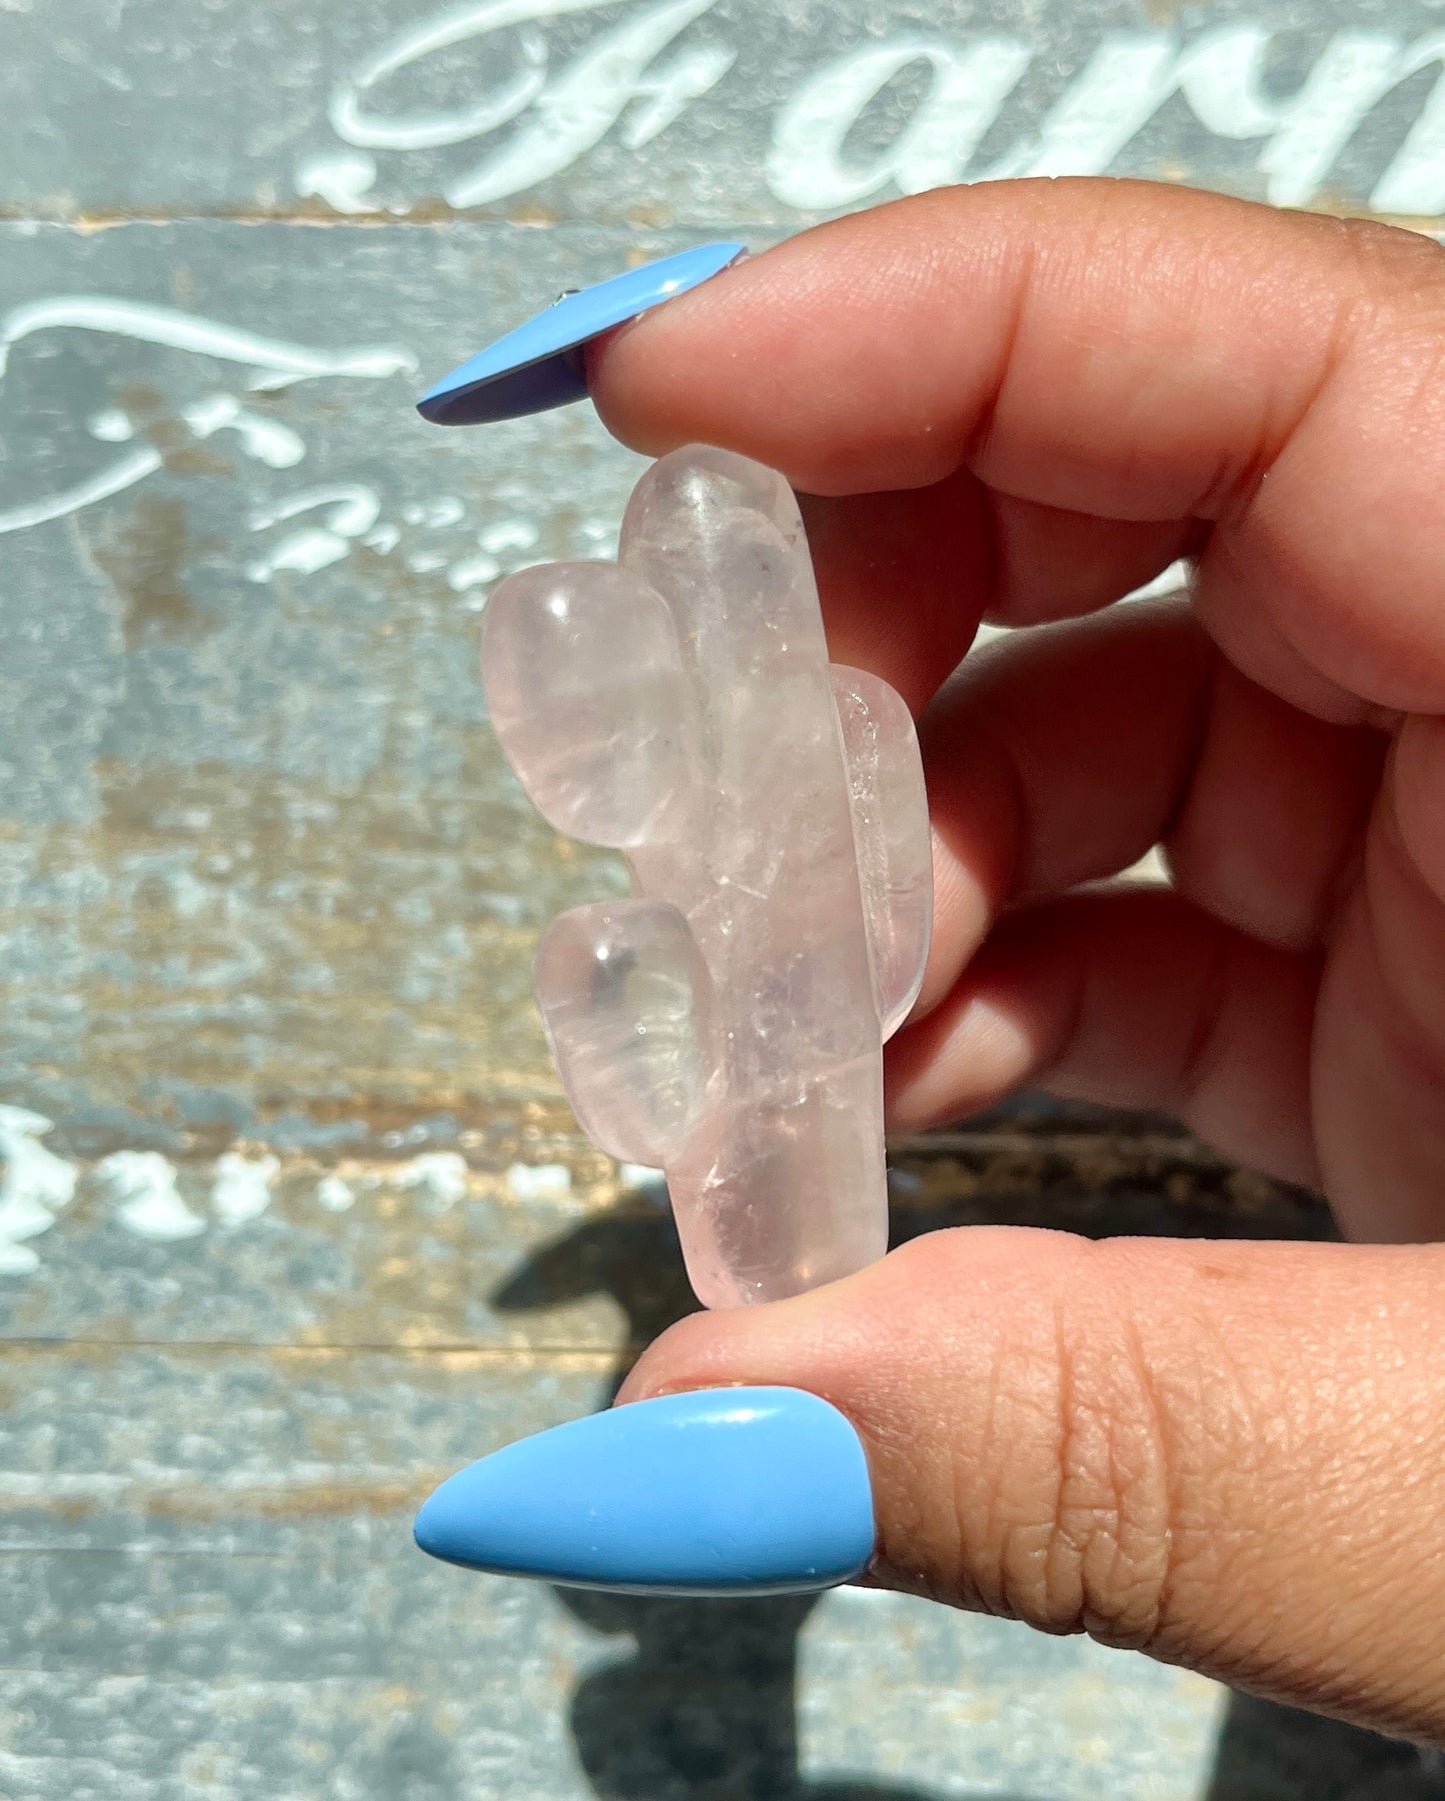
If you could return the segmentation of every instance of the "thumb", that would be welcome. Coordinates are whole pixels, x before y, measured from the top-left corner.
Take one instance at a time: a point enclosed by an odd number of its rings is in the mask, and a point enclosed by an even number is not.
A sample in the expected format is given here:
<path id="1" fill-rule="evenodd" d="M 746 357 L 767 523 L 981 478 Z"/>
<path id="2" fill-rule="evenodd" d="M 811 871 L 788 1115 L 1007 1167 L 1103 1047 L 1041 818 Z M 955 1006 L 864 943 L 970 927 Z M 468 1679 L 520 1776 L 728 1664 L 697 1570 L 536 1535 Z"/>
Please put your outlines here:
<path id="1" fill-rule="evenodd" d="M 1112 1241 L 1098 1244 L 1050 1232 L 971 1227 L 922 1237 L 851 1279 L 771 1307 L 691 1316 L 670 1330 L 639 1360 L 619 1400 L 730 1383 L 794 1385 L 825 1397 L 851 1419 L 867 1446 L 879 1532 L 873 1577 L 888 1586 L 1152 1654 L 1270 1696 L 1432 1742 L 1445 1742 L 1445 1358 L 1439 1342 L 1445 1248 Z"/>

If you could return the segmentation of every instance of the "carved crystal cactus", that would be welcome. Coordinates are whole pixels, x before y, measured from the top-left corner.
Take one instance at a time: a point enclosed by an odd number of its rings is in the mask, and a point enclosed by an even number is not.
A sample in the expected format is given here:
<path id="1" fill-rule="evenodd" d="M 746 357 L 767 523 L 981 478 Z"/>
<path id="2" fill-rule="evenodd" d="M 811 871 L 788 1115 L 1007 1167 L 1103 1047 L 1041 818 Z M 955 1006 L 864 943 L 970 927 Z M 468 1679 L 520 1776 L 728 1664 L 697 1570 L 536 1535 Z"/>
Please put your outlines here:
<path id="1" fill-rule="evenodd" d="M 533 566 L 504 582 L 489 601 L 482 658 L 492 720 L 504 750 L 538 809 L 561 832 L 626 853 L 636 898 L 576 908 L 554 921 L 537 956 L 537 992 L 559 1071 L 584 1130 L 613 1157 L 665 1169 L 690 1278 L 705 1306 L 780 1299 L 856 1270 L 884 1253 L 887 1231 L 880 1049 L 916 998 L 927 951 L 932 907 L 931 849 L 921 766 L 911 717 L 899 695 L 872 674 L 829 664 L 807 544 L 792 491 L 772 470 L 716 448 L 693 446 L 667 456 L 643 475 L 626 512 L 618 561 Z"/>

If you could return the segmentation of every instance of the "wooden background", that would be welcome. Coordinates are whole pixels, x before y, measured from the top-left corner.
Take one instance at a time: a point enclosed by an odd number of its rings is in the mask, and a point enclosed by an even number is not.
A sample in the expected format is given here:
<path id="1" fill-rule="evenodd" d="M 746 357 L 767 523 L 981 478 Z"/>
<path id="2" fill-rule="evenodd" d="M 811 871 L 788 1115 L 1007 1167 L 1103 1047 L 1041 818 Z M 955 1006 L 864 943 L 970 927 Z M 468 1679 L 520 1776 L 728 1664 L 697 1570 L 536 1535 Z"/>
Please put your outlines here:
<path id="1" fill-rule="evenodd" d="M 689 1304 L 660 1195 L 580 1141 L 553 1079 L 527 989 L 535 935 L 559 906 L 617 890 L 616 867 L 555 837 L 526 808 L 489 737 L 474 668 L 478 617 L 496 575 L 536 559 L 607 553 L 637 465 L 582 409 L 463 435 L 423 427 L 410 402 L 426 381 L 558 292 L 714 235 L 766 244 L 827 213 L 979 173 L 1122 171 L 1437 227 L 1445 210 L 1445 124 L 1436 118 L 1440 15 L 1432 6 L 912 0 L 483 0 L 432 12 L 425 0 L 0 0 L 0 1543 L 0 1797 L 5 1801 L 575 1801 L 904 1801 L 1259 1801 L 1445 1795 L 1440 1773 L 1404 1748 L 1249 1702 L 1148 1662 L 864 1592 L 726 1606 L 596 1598 L 460 1575 L 413 1551 L 408 1516 L 438 1477 L 504 1441 L 600 1404 L 638 1347 Z M 1027 1220 L 1098 1231 L 1322 1235 L 1323 1214 L 1153 1125 L 1024 1104 L 956 1135 L 896 1147 L 898 1234 L 963 1220 Z"/>

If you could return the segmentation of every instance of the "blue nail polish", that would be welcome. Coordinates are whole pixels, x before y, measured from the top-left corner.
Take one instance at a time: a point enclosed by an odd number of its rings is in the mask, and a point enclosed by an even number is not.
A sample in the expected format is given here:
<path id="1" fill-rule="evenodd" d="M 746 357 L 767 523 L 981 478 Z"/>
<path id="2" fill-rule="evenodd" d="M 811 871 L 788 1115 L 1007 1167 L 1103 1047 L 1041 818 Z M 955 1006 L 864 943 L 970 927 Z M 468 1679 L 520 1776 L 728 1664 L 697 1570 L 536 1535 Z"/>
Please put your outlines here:
<path id="1" fill-rule="evenodd" d="M 590 288 L 563 296 L 557 303 L 499 339 L 435 384 L 416 404 L 423 417 L 435 424 L 461 425 L 505 420 L 567 404 L 587 395 L 581 350 L 589 340 L 719 273 L 745 252 L 742 243 L 722 242 L 691 249 L 625 273 Z"/>
<path id="2" fill-rule="evenodd" d="M 875 1532 L 870 1478 L 861 1441 L 844 1414 L 814 1395 L 792 1388 L 771 1387 L 709 1390 L 665 1396 L 612 1409 L 515 1442 L 448 1478 L 424 1503 L 415 1520 L 415 1539 L 424 1552 L 466 1567 L 583 1587 L 702 1596 L 779 1594 L 825 1588 L 859 1575 L 872 1555 Z"/>

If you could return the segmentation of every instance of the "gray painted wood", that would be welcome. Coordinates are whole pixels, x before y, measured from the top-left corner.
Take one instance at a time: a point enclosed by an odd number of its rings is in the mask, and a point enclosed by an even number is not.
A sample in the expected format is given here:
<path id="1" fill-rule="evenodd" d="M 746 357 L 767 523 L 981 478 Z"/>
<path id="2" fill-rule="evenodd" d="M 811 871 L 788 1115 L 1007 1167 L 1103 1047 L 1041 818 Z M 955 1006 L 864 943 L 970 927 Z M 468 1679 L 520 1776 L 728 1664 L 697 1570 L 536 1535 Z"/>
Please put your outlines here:
<path id="1" fill-rule="evenodd" d="M 3 199 L 24 215 L 88 219 L 210 214 L 274 217 L 345 212 L 434 219 L 463 211 L 542 224 L 603 219 L 645 225 L 796 222 L 909 188 L 992 174 L 1109 172 L 1197 182 L 1278 201 L 1436 215 L 1445 212 L 1445 176 L 1424 147 L 1400 160 L 1404 132 L 1423 115 L 1435 76 L 1439 12 L 1425 0 L 1369 7 L 1288 0 L 1094 0 L 1068 7 L 947 0 L 529 0 L 505 8 L 480 0 L 430 8 L 389 0 L 300 9 L 283 0 L 177 7 L 172 0 L 11 0 L 0 17 Z M 924 146 L 906 136 L 922 115 L 929 79 L 949 85 L 943 125 Z"/>
<path id="2" fill-rule="evenodd" d="M 409 407 L 417 387 L 555 292 L 724 230 L 761 246 L 812 219 L 946 178 L 1041 168 L 1136 173 L 1438 225 L 1445 201 L 1424 143 L 1435 76 L 1432 6 L 905 3 L 615 0 L 566 9 L 455 7 L 453 41 L 405 60 L 440 14 L 398 0 L 182 6 L 171 0 L 0 0 L 0 970 L 0 1796 L 5 1801 L 311 1801 L 691 1801 L 695 1798 L 1220 1801 L 1442 1793 L 1439 1775 L 1401 1748 L 1256 1705 L 1145 1662 L 880 1595 L 717 1607 L 571 1596 L 444 1571 L 410 1547 L 409 1514 L 436 1478 L 496 1445 L 604 1402 L 638 1347 L 691 1305 L 658 1196 L 582 1143 L 559 1095 L 527 991 L 535 935 L 559 906 L 617 890 L 617 867 L 556 838 L 527 810 L 489 738 L 473 667 L 479 614 L 496 575 L 535 558 L 606 553 L 637 466 L 583 409 L 467 435 L 428 430 Z M 1027 1105 L 955 1136 L 897 1149 L 898 1233 L 984 1219 L 1111 1230 L 1321 1236 L 1323 1214 L 1157 1128 Z M 591 126 L 565 101 L 569 79 L 596 102 Z M 456 117 L 491 96 L 492 121 Z"/>

